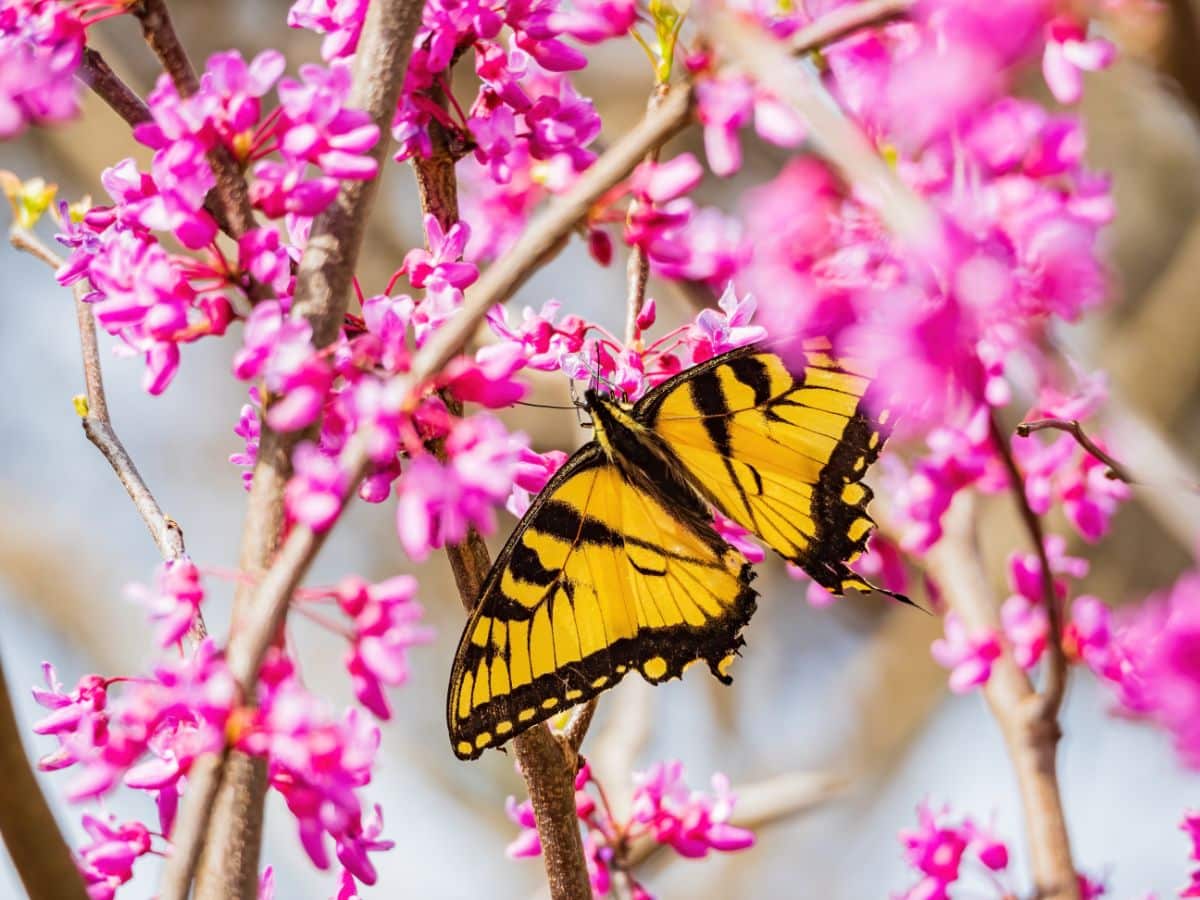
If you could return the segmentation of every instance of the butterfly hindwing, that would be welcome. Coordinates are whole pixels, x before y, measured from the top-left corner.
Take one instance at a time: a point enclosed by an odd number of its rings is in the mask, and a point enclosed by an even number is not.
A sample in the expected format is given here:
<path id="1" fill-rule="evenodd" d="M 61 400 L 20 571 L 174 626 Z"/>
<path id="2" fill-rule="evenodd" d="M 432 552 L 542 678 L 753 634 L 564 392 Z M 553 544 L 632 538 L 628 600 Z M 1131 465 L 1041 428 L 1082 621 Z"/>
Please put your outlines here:
<path id="1" fill-rule="evenodd" d="M 827 341 L 808 341 L 791 371 L 777 354 L 756 345 L 736 349 L 683 372 L 649 392 L 636 406 L 633 415 L 662 439 L 684 469 L 724 514 L 758 537 L 786 559 L 802 567 L 818 584 L 838 595 L 848 588 L 877 590 L 846 566 L 863 552 L 874 523 L 865 510 L 873 492 L 860 481 L 883 447 L 886 416 L 865 399 L 872 383 L 863 365 L 831 358 Z"/>
<path id="2" fill-rule="evenodd" d="M 720 678 L 742 642 L 739 633 L 756 607 L 750 568 L 743 555 L 720 539 L 712 529 L 671 513 L 670 499 L 631 485 L 595 442 L 577 452 L 534 500 L 492 568 L 457 651 L 449 689 L 447 716 L 454 752 L 465 760 L 612 686 L 632 669 L 653 683 L 679 676 L 686 665 L 703 658 Z"/>

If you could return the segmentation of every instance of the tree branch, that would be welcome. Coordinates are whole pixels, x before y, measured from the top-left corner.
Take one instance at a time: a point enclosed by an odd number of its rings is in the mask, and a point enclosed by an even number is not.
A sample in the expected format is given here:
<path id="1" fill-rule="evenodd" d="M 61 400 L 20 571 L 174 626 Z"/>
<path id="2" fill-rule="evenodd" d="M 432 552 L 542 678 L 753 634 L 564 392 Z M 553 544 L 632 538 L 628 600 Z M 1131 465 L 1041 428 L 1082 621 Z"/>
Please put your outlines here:
<path id="1" fill-rule="evenodd" d="M 103 380 L 94 316 L 90 305 L 82 300 L 88 290 L 84 282 L 78 282 L 74 289 L 76 316 L 80 338 L 85 387 L 85 408 L 81 413 L 81 423 L 85 434 L 109 463 L 147 527 L 160 553 L 165 560 L 179 559 L 185 555 L 183 533 L 178 523 L 164 513 L 112 426 Z M 29 231 L 14 226 L 10 231 L 11 244 L 18 249 L 30 253 L 54 269 L 63 266 L 63 260 Z M 207 633 L 202 615 L 198 612 L 189 629 L 189 638 L 195 641 L 203 640 Z"/>
<path id="2" fill-rule="evenodd" d="M 831 44 L 865 28 L 880 26 L 894 20 L 906 18 L 915 0 L 870 0 L 836 8 L 795 33 L 789 42 L 791 51 L 798 56 Z"/>
<path id="3" fill-rule="evenodd" d="M 872 205 L 893 234 L 917 250 L 926 249 L 937 234 L 936 218 L 923 201 L 897 177 L 855 125 L 841 111 L 815 74 L 792 57 L 789 47 L 729 12 L 716 11 L 704 25 L 711 41 L 731 62 L 747 73 L 795 111 L 809 125 L 809 139 L 820 154 L 841 171 L 848 182 L 863 190 Z M 838 37 L 843 33 L 831 28 L 829 34 Z M 857 22 L 858 28 L 870 23 Z"/>
<path id="4" fill-rule="evenodd" d="M 151 121 L 153 117 L 147 105 L 111 68 L 100 52 L 90 47 L 85 47 L 81 64 L 75 76 L 103 100 L 131 127 Z"/>
<path id="5" fill-rule="evenodd" d="M 164 0 L 138 0 L 129 10 L 140 22 L 146 42 L 162 64 L 181 97 L 190 97 L 199 90 L 199 79 L 182 43 L 177 35 Z M 231 237 L 238 238 L 256 226 L 255 216 L 250 203 L 246 181 L 237 163 L 227 148 L 218 146 L 206 154 L 216 177 L 216 193 L 219 206 Z"/>
<path id="6" fill-rule="evenodd" d="M 4 774 L 4 800 L 0 805 L 0 836 L 30 900 L 87 900 L 88 895 L 69 848 L 60 830 L 26 756 L 3 670 L 0 665 L 0 769 Z"/>
<path id="7" fill-rule="evenodd" d="M 532 801 L 551 895 L 556 900 L 590 900 L 591 890 L 576 813 L 574 786 L 575 755 L 566 753 L 544 723 L 517 736 L 512 746 Z M 413 162 L 423 212 L 434 217 L 445 232 L 459 220 L 455 158 L 445 130 L 435 122 L 430 127 L 432 154 L 427 158 L 416 158 Z M 481 535 L 472 527 L 463 542 L 445 547 L 463 607 L 469 615 L 478 601 L 492 561 Z M 451 414 L 462 415 L 462 406 L 454 397 L 443 395 Z M 444 445 L 438 440 L 434 448 L 439 457 L 445 459 Z M 444 106 L 447 98 L 438 90 L 433 99 Z"/>
<path id="8" fill-rule="evenodd" d="M 1056 768 L 1057 745 L 1061 734 L 1055 717 L 1044 715 L 1049 706 L 1036 693 L 1030 680 L 1006 648 L 993 664 L 991 674 L 982 691 L 1002 734 L 1019 786 L 1027 832 L 1033 878 L 1037 900 L 1080 900 Z M 942 589 L 947 606 L 960 617 L 969 633 L 1000 630 L 999 614 L 974 542 L 971 499 L 964 494 L 957 498 L 943 519 L 945 535 L 925 556 L 926 569 Z"/>
<path id="9" fill-rule="evenodd" d="M 1054 731 L 1058 730 L 1057 715 L 1065 693 L 1067 674 L 1067 664 L 1062 645 L 1062 611 L 1056 595 L 1053 575 L 1045 546 L 1045 537 L 1040 518 L 1030 506 L 1024 487 L 1024 480 L 1007 440 L 994 416 L 989 416 L 989 426 L 991 440 L 1009 476 L 1009 485 L 1023 524 L 1032 542 L 1039 561 L 1041 587 L 1049 624 L 1046 671 L 1041 693 L 1042 707 L 1039 713 L 1046 727 Z"/>
<path id="10" fill-rule="evenodd" d="M 1050 429 L 1059 430 L 1071 434 L 1082 448 L 1096 459 L 1108 466 L 1107 477 L 1130 484 L 1137 483 L 1127 468 L 1095 443 L 1087 434 L 1078 420 L 1069 420 L 1051 418 L 1022 422 L 1016 426 L 1016 433 L 1021 437 L 1029 437 L 1033 432 Z"/>
<path id="11" fill-rule="evenodd" d="M 252 577 L 235 594 L 232 626 L 227 655 L 246 702 L 253 703 L 254 684 L 263 658 L 286 618 L 287 604 L 326 537 L 299 527 L 277 555 L 283 522 L 283 494 L 291 474 L 291 450 L 311 432 L 277 433 L 263 422 L 259 450 L 243 530 L 239 568 Z M 264 762 L 233 750 L 223 766 L 205 776 L 196 789 L 197 803 L 187 798 L 180 815 L 182 845 L 165 869 L 162 898 L 186 898 L 197 856 L 195 842 L 205 842 L 196 874 L 195 900 L 236 897 L 252 900 L 256 896 L 266 774 Z M 367 181 L 344 181 L 334 202 L 316 218 L 298 268 L 292 314 L 306 317 L 312 325 L 314 347 L 326 347 L 336 339 L 349 303 L 352 280 L 366 225 L 378 190 L 379 175 Z M 416 0 L 377 0 L 370 4 L 356 56 L 354 79 L 347 106 L 366 110 L 381 133 L 371 154 L 382 168 L 390 149 L 390 128 L 423 6 Z M 215 795 L 215 802 L 199 806 L 205 797 Z M 145 0 L 148 6 L 161 6 L 161 0 Z M 214 793 L 213 779 L 221 783 Z"/>

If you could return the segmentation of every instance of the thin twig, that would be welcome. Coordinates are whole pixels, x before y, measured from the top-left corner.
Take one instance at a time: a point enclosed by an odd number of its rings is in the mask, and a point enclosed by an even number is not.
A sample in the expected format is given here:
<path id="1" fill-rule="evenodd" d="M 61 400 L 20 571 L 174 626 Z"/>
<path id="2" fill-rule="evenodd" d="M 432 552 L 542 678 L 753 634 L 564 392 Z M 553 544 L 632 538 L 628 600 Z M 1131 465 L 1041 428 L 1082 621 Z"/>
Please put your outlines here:
<path id="1" fill-rule="evenodd" d="M 28 896 L 37 900 L 44 898 L 61 898 L 65 900 L 87 900 L 88 894 L 67 844 L 25 754 L 20 726 L 17 721 L 2 667 L 0 665 L 0 769 L 4 774 L 4 800 L 0 804 L 0 836 Z"/>
<path id="2" fill-rule="evenodd" d="M 1050 429 L 1063 431 L 1073 436 L 1078 444 L 1087 452 L 1109 467 L 1105 477 L 1131 484 L 1137 483 L 1126 467 L 1116 460 L 1089 437 L 1078 420 L 1070 420 L 1051 418 L 1038 420 L 1022 422 L 1016 426 L 1016 433 L 1021 437 L 1029 437 L 1033 432 Z"/>
<path id="3" fill-rule="evenodd" d="M 839 7 L 823 15 L 794 34 L 789 42 L 791 52 L 800 55 L 822 48 L 865 28 L 880 26 L 891 21 L 906 18 L 915 0 L 869 0 L 850 5 Z"/>
<path id="4" fill-rule="evenodd" d="M 1024 487 L 1024 479 L 1005 436 L 994 416 L 989 416 L 989 426 L 991 440 L 1009 476 L 1010 488 L 1022 520 L 1039 560 L 1041 586 L 1048 619 L 1047 660 L 1044 682 L 1040 694 L 1042 702 L 1041 715 L 1047 726 L 1057 727 L 1057 714 L 1065 694 L 1067 675 L 1067 664 L 1062 644 L 1062 611 L 1056 595 L 1054 579 L 1045 545 L 1045 537 L 1040 518 L 1030 506 Z"/>
<path id="5" fill-rule="evenodd" d="M 649 273 L 649 261 L 645 250 L 640 246 L 634 246 L 631 251 L 627 265 L 627 281 L 625 343 L 627 347 L 633 346 L 638 337 L 637 319 L 644 304 Z M 669 91 L 669 83 L 657 82 L 652 90 L 647 103 L 648 112 L 655 111 Z M 657 163 L 662 144 L 651 147 L 644 158 L 644 163 Z M 627 222 L 631 222 L 638 211 L 640 203 L 635 199 L 630 202 L 627 214 Z"/>
<path id="6" fill-rule="evenodd" d="M 816 74 L 793 57 L 788 46 L 772 38 L 759 28 L 728 12 L 718 11 L 704 24 L 711 42 L 735 64 L 795 111 L 809 126 L 809 139 L 817 151 L 842 172 L 847 182 L 860 189 L 891 231 L 913 249 L 923 252 L 930 247 L 937 234 L 936 218 L 930 209 L 888 166 L 861 132 L 832 99 Z"/>
<path id="7" fill-rule="evenodd" d="M 85 388 L 86 414 L 80 418 L 86 436 L 108 461 L 147 527 L 160 553 L 165 560 L 179 559 L 186 554 L 182 530 L 176 521 L 164 513 L 112 426 L 103 380 L 95 322 L 91 305 L 82 301 L 87 292 L 87 284 L 81 281 L 74 286 L 76 316 L 80 339 Z M 10 239 L 13 246 L 34 256 L 54 269 L 63 266 L 63 260 L 32 233 L 14 226 L 10 231 Z M 202 615 L 198 611 L 189 631 L 189 639 L 201 641 L 207 633 Z"/>
<path id="8" fill-rule="evenodd" d="M 981 690 L 1002 733 L 1021 794 L 1035 894 L 1039 900 L 1080 900 L 1056 766 L 1057 747 L 1061 734 L 1055 716 L 1045 717 L 1045 706 L 1024 670 L 1017 665 L 1007 647 L 993 664 L 991 674 Z M 969 634 L 1000 631 L 998 607 L 979 556 L 973 532 L 973 504 L 964 491 L 943 518 L 944 536 L 927 554 L 924 561 L 927 572 L 939 586 L 948 608 L 961 619 Z"/>

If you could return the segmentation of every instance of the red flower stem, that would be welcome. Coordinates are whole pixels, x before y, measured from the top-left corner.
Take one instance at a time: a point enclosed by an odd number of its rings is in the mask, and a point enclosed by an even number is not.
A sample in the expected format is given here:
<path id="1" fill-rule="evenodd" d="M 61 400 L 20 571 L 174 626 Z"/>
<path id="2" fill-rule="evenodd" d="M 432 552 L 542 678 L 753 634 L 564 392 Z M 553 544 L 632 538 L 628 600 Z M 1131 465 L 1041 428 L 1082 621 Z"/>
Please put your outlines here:
<path id="1" fill-rule="evenodd" d="M 643 119 L 585 171 L 568 192 L 554 200 L 537 216 L 505 256 L 492 265 L 468 291 L 457 315 L 431 336 L 414 358 L 410 373 L 394 377 L 388 389 L 411 405 L 424 389 L 425 384 L 459 352 L 494 305 L 506 301 L 533 272 L 561 248 L 578 222 L 584 221 L 591 206 L 606 190 L 628 175 L 649 147 L 666 139 L 687 124 L 691 116 L 691 91 L 676 89 L 659 110 Z M 255 684 L 261 665 L 285 618 L 292 597 L 327 536 L 300 525 L 292 530 L 275 555 L 262 554 L 271 561 L 248 603 L 227 655 L 231 670 L 243 688 Z M 185 900 L 221 780 L 232 782 L 249 777 L 240 771 L 224 776 L 225 756 L 199 759 L 189 774 L 189 785 L 172 834 L 176 849 L 168 863 L 160 893 L 161 900 Z M 342 452 L 340 463 L 347 480 L 347 497 L 352 496 L 370 465 L 367 431 L 353 435 Z M 376 87 L 404 70 L 408 56 L 399 65 L 394 60 L 373 72 Z M 280 462 L 261 450 L 254 483 L 272 478 L 272 468 Z M 359 53 L 359 64 L 368 66 L 376 51 L 366 52 L 372 32 L 369 19 Z M 257 508 L 270 503 L 260 487 L 257 498 L 252 492 L 251 505 Z M 266 514 L 259 508 L 249 519 L 247 529 Z M 253 888 L 249 893 L 230 892 L 226 896 L 254 898 Z M 378 9 L 393 9 L 386 4 L 371 4 L 369 17 Z M 410 46 L 415 20 L 406 40 L 396 39 L 400 45 Z M 285 478 L 277 481 L 280 508 Z M 319 239 L 323 233 L 314 225 L 313 238 Z M 348 274 L 342 287 L 343 295 L 350 279 Z M 590 900 L 590 886 L 583 900 Z"/>

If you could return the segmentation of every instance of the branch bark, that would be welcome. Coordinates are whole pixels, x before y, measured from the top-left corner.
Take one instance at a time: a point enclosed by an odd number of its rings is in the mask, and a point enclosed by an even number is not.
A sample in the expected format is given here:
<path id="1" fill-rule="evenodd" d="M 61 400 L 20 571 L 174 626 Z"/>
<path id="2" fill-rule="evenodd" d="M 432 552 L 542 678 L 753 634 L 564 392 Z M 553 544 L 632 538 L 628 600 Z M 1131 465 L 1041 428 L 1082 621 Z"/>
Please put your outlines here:
<path id="1" fill-rule="evenodd" d="M 1036 897 L 1040 900 L 1079 900 L 1079 891 L 1056 769 L 1056 752 L 1061 733 L 1055 716 L 1046 716 L 1047 705 L 1037 693 L 1028 677 L 1006 649 L 993 664 L 991 675 L 983 689 L 984 697 L 1001 731 L 1018 782 L 1024 814 Z M 1000 630 L 999 615 L 972 534 L 971 498 L 961 494 L 944 518 L 945 535 L 926 555 L 926 568 L 940 586 L 947 606 L 960 617 L 969 633 Z"/>
<path id="2" fill-rule="evenodd" d="M 3 670 L 0 665 L 0 770 L 5 774 L 4 801 L 0 803 L 0 835 L 30 900 L 87 900 L 88 895 L 69 848 L 60 830 L 26 756 Z"/>
<path id="3" fill-rule="evenodd" d="M 914 0 L 870 0 L 836 8 L 795 33 L 789 42 L 793 53 L 800 55 L 826 46 L 865 28 L 878 26 L 896 20 L 905 18 L 913 5 Z"/>
<path id="4" fill-rule="evenodd" d="M 253 687 L 264 652 L 282 624 L 288 600 L 325 538 L 302 529 L 301 540 L 276 556 L 283 523 L 283 493 L 291 473 L 290 453 L 306 433 L 278 434 L 264 424 L 243 531 L 239 568 L 253 577 L 239 586 L 234 603 L 234 620 L 227 653 L 247 699 L 252 702 Z M 220 780 L 214 803 L 202 807 L 190 802 L 184 807 L 190 818 L 181 819 L 188 845 L 169 863 L 164 876 L 162 897 L 186 897 L 196 856 L 193 842 L 202 839 L 205 846 L 196 876 L 195 900 L 256 896 L 266 774 L 264 763 L 233 750 L 222 767 L 197 788 L 198 800 L 212 793 L 211 779 Z M 378 179 L 344 182 L 333 204 L 316 218 L 298 270 L 292 314 L 305 316 L 312 325 L 314 346 L 325 347 L 335 339 L 344 319 L 364 231 L 378 188 Z M 423 6 L 416 0 L 378 0 L 370 5 L 358 50 L 349 106 L 366 110 L 380 130 L 380 138 L 372 152 L 381 169 L 389 154 L 391 124 Z M 270 613 L 255 620 L 271 628 L 265 639 L 246 624 L 252 610 L 265 605 Z M 275 560 L 276 566 L 255 585 L 255 581 Z M 210 824 L 196 828 L 212 812 Z"/>
<path id="5" fill-rule="evenodd" d="M 516 737 L 513 744 L 519 768 L 526 783 L 534 810 L 550 892 L 554 900 L 588 900 L 592 895 L 576 813 L 574 783 L 576 756 L 563 747 L 544 723 Z M 433 216 L 445 232 L 459 220 L 454 154 L 449 146 L 447 132 L 435 121 L 430 128 L 432 148 L 431 157 L 414 159 L 414 166 L 423 212 Z M 469 615 L 478 601 L 491 564 L 490 555 L 481 535 L 472 527 L 463 543 L 447 546 L 446 551 L 464 609 Z M 444 396 L 452 415 L 462 415 L 461 403 L 449 396 Z M 444 459 L 444 449 L 439 441 L 434 450 Z M 434 99 L 444 105 L 446 98 L 439 93 Z"/>

